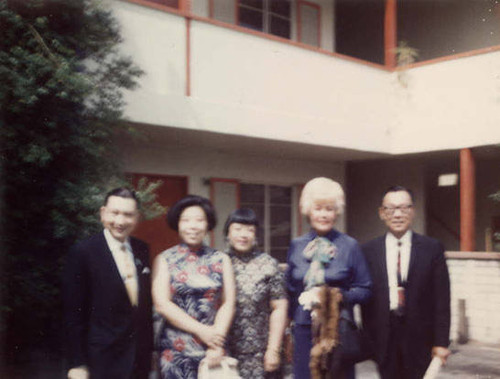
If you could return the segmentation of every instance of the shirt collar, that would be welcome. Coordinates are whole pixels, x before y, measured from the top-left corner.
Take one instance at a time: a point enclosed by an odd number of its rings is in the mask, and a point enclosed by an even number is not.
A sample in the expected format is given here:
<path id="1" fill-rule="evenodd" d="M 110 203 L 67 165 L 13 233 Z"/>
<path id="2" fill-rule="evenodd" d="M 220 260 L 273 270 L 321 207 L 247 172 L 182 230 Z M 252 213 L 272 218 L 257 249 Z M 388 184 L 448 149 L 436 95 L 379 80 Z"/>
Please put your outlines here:
<path id="1" fill-rule="evenodd" d="M 199 249 L 195 250 L 192 250 L 188 245 L 183 242 L 182 242 L 178 245 L 184 249 L 188 249 L 185 251 L 191 252 L 189 253 L 194 253 L 198 255 L 202 255 L 206 253 L 207 251 L 207 246 L 204 244 L 201 245 Z"/>
<path id="2" fill-rule="evenodd" d="M 407 246 L 411 243 L 412 234 L 412 230 L 408 230 L 400 239 L 397 239 L 392 233 L 388 232 L 387 231 L 386 238 L 386 243 L 394 245 L 397 245 L 398 241 Z"/>
<path id="3" fill-rule="evenodd" d="M 128 237 L 125 242 L 122 243 L 122 242 L 114 238 L 107 228 L 104 229 L 104 234 L 107 244 L 111 251 L 115 251 L 120 250 L 122 245 L 124 244 L 127 250 L 127 251 L 131 252 L 132 251 L 129 239 Z"/>
<path id="4" fill-rule="evenodd" d="M 332 242 L 333 242 L 340 233 L 335 229 L 331 229 L 329 232 L 322 236 L 322 237 L 326 238 Z M 311 229 L 310 231 L 310 235 L 311 239 L 318 237 L 318 235 L 314 229 Z"/>

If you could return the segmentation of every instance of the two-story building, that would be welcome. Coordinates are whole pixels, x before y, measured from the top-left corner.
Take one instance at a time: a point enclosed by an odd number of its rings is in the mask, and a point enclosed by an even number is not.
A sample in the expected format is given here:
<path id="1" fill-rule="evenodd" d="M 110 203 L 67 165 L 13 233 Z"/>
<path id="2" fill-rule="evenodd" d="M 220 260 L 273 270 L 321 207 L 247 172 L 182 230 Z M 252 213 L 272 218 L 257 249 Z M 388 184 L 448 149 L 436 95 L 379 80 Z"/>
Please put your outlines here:
<path id="1" fill-rule="evenodd" d="M 261 247 L 283 262 L 290 239 L 307 230 L 307 222 L 298 213 L 298 199 L 302 185 L 315 176 L 327 176 L 340 182 L 346 191 L 347 209 L 337 226 L 364 243 L 384 231 L 376 213 L 384 190 L 395 183 L 413 188 L 416 196 L 416 230 L 441 239 L 448 251 L 500 251 L 494 236 L 500 229 L 500 205 L 488 196 L 500 189 L 500 5 L 498 1 L 338 0 L 131 0 L 110 2 L 122 28 L 123 48 L 145 72 L 139 89 L 127 94 L 126 121 L 143 134 L 137 139 L 120 138 L 126 171 L 165 181 L 159 195 L 166 206 L 189 192 L 212 198 L 221 221 L 211 236 L 214 246 L 223 247 L 222 223 L 229 212 L 239 206 L 255 208 L 262 223 L 259 233 Z M 496 290 L 477 314 L 469 315 L 472 338 L 500 343 L 500 323 L 487 316 L 500 308 L 500 291 Z M 176 240 L 163 220 L 154 220 L 140 231 L 158 253 Z M 500 286 L 500 263 L 492 253 L 473 267 L 488 267 L 487 281 L 466 286 L 479 285 L 467 298 L 475 298 L 476 292 Z M 452 261 L 452 281 L 463 284 L 468 260 L 458 259 L 455 267 Z M 458 334 L 462 315 L 454 304 L 454 334 Z"/>

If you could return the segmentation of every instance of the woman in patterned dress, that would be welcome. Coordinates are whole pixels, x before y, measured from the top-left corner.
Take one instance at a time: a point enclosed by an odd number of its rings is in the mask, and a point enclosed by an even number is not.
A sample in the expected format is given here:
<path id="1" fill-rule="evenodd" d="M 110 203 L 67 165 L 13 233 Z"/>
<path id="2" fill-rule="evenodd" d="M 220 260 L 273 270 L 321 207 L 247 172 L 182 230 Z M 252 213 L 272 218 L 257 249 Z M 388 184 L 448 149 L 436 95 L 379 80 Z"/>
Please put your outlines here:
<path id="1" fill-rule="evenodd" d="M 159 254 L 155 261 L 152 288 L 153 301 L 157 312 L 167 320 L 159 333 L 160 363 L 161 377 L 165 379 L 185 378 L 190 379 L 196 378 L 200 361 L 206 356 L 209 361 L 209 366 L 217 366 L 224 353 L 224 345 L 234 312 L 235 296 L 235 285 L 231 261 L 227 255 L 203 245 L 203 240 L 209 230 L 213 229 L 216 223 L 215 211 L 208 200 L 198 196 L 189 195 L 172 206 L 167 215 L 167 220 L 170 227 L 178 232 L 181 243 Z"/>
<path id="2" fill-rule="evenodd" d="M 237 290 L 235 318 L 228 337 L 228 346 L 230 355 L 238 359 L 239 372 L 241 377 L 245 379 L 256 379 L 269 377 L 277 373 L 280 365 L 280 358 L 281 346 L 287 318 L 287 308 L 288 304 L 284 281 L 284 276 L 278 267 L 277 261 L 268 254 L 256 250 L 256 231 L 258 223 L 255 213 L 249 209 L 240 209 L 231 213 L 226 222 L 224 231 L 229 247 L 228 253 L 231 258 L 235 274 Z"/>

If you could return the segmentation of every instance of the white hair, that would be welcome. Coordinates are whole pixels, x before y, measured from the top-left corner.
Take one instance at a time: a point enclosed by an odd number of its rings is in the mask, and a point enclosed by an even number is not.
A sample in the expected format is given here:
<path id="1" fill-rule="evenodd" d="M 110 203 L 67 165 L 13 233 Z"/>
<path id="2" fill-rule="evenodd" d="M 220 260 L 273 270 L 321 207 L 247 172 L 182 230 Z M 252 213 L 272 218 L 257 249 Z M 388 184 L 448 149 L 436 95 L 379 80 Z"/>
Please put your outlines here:
<path id="1" fill-rule="evenodd" d="M 303 215 L 308 216 L 314 203 L 319 200 L 332 200 L 335 206 L 335 210 L 338 216 L 343 213 L 345 205 L 345 197 L 344 192 L 340 184 L 333 180 L 325 177 L 317 177 L 307 182 L 302 191 L 300 199 L 300 210 Z"/>

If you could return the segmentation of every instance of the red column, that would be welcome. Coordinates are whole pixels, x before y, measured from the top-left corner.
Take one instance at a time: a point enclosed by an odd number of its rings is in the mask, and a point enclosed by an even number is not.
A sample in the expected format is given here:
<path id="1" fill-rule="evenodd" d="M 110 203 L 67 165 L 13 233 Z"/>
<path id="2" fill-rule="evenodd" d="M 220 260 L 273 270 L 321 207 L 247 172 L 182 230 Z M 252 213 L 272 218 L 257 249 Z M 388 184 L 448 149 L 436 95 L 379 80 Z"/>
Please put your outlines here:
<path id="1" fill-rule="evenodd" d="M 184 12 L 190 12 L 191 8 L 190 0 L 179 0 L 179 10 L 183 11 Z"/>
<path id="2" fill-rule="evenodd" d="M 475 169 L 475 162 L 471 151 L 469 148 L 465 148 L 460 151 L 460 247 L 461 251 L 475 251 Z"/>
<path id="3" fill-rule="evenodd" d="M 397 5 L 396 0 L 386 0 L 385 5 L 384 30 L 384 52 L 385 64 L 388 68 L 392 69 L 396 67 L 396 54 L 395 50 L 397 46 Z"/>

